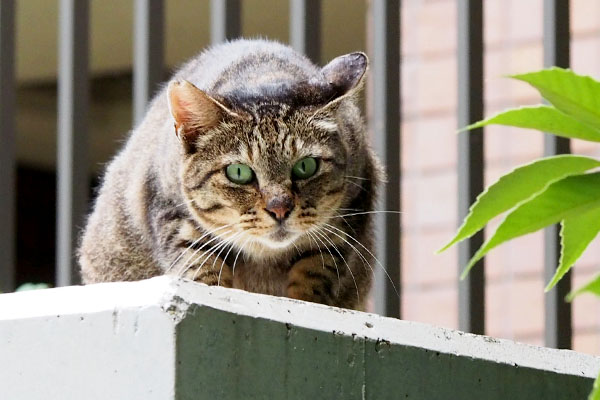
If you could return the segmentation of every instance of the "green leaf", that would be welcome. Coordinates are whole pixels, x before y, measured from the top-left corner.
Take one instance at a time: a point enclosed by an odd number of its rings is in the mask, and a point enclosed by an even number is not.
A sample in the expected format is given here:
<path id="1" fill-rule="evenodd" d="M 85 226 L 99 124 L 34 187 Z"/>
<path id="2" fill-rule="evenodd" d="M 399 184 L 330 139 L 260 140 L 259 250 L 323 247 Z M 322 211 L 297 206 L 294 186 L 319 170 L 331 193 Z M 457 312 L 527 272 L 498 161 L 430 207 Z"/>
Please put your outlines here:
<path id="1" fill-rule="evenodd" d="M 594 208 L 600 207 L 600 172 L 566 177 L 549 185 L 545 190 L 532 197 L 527 201 L 522 203 L 507 216 L 490 239 L 485 242 L 468 263 L 461 277 L 464 278 L 473 265 L 493 248 L 509 240 L 538 230 L 542 228 L 559 222 L 565 219 L 588 211 Z"/>
<path id="2" fill-rule="evenodd" d="M 490 219 L 512 208 L 520 202 L 541 191 L 551 183 L 570 175 L 579 174 L 593 168 L 600 167 L 600 161 L 586 157 L 571 155 L 561 155 L 544 158 L 517 168 L 502 177 L 480 194 L 475 202 L 471 207 L 469 213 L 453 239 L 438 252 L 444 251 L 454 244 L 471 236 L 484 227 Z"/>
<path id="3" fill-rule="evenodd" d="M 544 105 L 538 105 L 507 110 L 491 117 L 468 126 L 464 129 L 473 129 L 493 124 L 540 130 L 560 136 L 568 138 L 575 138 L 589 141 L 600 142 L 600 131 L 580 122 L 576 119 L 560 111 L 553 107 Z"/>
<path id="4" fill-rule="evenodd" d="M 566 296 L 566 300 L 570 302 L 577 296 L 581 294 L 586 292 L 594 294 L 597 296 L 600 296 L 600 274 L 597 274 L 593 279 L 581 287 L 571 292 Z"/>
<path id="5" fill-rule="evenodd" d="M 545 290 L 546 292 L 552 289 L 582 254 L 589 244 L 597 235 L 600 231 L 600 207 L 568 218 L 562 221 L 561 236 L 561 253 L 558 267 L 553 277 Z"/>
<path id="6" fill-rule="evenodd" d="M 513 75 L 511 77 L 528 83 L 538 90 L 544 98 L 548 100 L 551 104 L 561 111 L 594 128 L 600 129 L 600 82 L 599 82 L 588 76 L 577 75 L 571 70 L 554 67 L 552 68 L 543 70 L 536 72 L 523 74 Z"/>
<path id="7" fill-rule="evenodd" d="M 600 375 L 599 375 L 594 382 L 592 391 L 589 396 L 588 399 L 589 400 L 600 400 Z"/>

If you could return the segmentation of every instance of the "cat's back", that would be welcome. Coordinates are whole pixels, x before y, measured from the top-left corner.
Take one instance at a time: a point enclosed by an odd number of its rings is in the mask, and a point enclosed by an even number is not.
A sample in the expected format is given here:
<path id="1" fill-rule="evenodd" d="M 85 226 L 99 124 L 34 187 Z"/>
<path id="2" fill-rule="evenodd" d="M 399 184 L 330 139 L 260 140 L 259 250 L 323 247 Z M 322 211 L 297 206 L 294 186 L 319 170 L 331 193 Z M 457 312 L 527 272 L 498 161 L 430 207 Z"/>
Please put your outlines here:
<path id="1" fill-rule="evenodd" d="M 237 94 L 242 91 L 247 95 L 253 95 L 265 94 L 271 89 L 289 85 L 310 79 L 318 73 L 319 69 L 306 58 L 289 47 L 279 43 L 266 40 L 249 40 L 241 39 L 214 46 L 204 51 L 185 65 L 175 74 L 174 78 L 188 80 L 199 88 L 213 94 L 225 97 Z"/>

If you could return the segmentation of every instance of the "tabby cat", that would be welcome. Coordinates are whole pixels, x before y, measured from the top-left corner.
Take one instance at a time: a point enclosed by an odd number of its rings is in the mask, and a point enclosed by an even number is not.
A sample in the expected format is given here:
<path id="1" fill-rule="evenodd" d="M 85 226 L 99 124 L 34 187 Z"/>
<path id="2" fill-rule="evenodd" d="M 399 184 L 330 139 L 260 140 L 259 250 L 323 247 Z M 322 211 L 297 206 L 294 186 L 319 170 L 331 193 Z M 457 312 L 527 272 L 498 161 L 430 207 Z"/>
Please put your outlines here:
<path id="1" fill-rule="evenodd" d="M 365 53 L 353 53 L 336 58 L 323 68 L 318 68 L 302 55 L 279 43 L 261 40 L 237 40 L 210 48 L 184 65 L 152 102 L 145 117 L 132 133 L 125 146 L 107 168 L 96 202 L 81 241 L 79 257 L 84 283 L 137 280 L 164 274 L 177 275 L 211 285 L 218 285 L 354 309 L 362 309 L 372 282 L 372 243 L 370 210 L 374 207 L 375 189 L 383 173 L 367 141 L 366 131 L 355 98 L 362 85 L 368 63 Z"/>

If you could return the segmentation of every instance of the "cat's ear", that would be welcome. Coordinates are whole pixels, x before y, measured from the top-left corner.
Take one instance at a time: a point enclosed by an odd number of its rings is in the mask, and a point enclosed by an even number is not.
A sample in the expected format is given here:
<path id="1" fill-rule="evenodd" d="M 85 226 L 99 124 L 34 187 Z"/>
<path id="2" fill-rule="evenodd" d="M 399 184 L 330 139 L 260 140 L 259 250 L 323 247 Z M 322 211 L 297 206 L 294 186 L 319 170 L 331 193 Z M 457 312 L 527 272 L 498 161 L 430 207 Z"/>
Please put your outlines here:
<path id="1" fill-rule="evenodd" d="M 368 66 L 368 58 L 365 53 L 359 52 L 355 52 L 335 58 L 320 70 L 327 83 L 333 90 L 335 95 L 326 106 L 329 107 L 337 103 L 342 99 L 351 95 L 362 88 Z"/>
<path id="2" fill-rule="evenodd" d="M 167 91 L 169 110 L 175 121 L 175 131 L 178 138 L 183 142 L 189 145 L 201 134 L 214 127 L 228 115 L 236 115 L 221 103 L 186 80 L 170 81 Z"/>

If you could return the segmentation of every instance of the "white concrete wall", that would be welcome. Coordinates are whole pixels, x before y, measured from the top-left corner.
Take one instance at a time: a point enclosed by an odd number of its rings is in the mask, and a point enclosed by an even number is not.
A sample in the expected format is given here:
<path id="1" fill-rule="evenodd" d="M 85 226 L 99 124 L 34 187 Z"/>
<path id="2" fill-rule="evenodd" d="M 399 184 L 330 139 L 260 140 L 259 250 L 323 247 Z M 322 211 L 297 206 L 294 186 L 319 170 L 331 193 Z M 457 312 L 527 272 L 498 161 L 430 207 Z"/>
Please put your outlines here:
<path id="1" fill-rule="evenodd" d="M 162 309 L 168 286 L 166 280 L 154 280 L 140 284 L 114 284 L 44 290 L 0 295 L 0 399 L 9 400 L 52 399 L 174 399 L 175 335 L 173 318 Z"/>
<path id="2" fill-rule="evenodd" d="M 285 299 L 202 285 L 165 277 L 139 282 L 92 285 L 0 295 L 0 399 L 213 399 L 288 398 L 393 399 L 407 397 L 412 399 L 453 398 L 518 399 L 585 398 L 600 367 L 600 358 L 573 352 L 547 349 L 414 323 Z"/>

